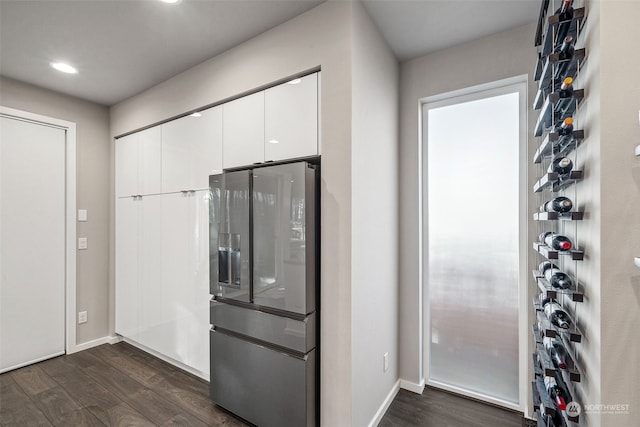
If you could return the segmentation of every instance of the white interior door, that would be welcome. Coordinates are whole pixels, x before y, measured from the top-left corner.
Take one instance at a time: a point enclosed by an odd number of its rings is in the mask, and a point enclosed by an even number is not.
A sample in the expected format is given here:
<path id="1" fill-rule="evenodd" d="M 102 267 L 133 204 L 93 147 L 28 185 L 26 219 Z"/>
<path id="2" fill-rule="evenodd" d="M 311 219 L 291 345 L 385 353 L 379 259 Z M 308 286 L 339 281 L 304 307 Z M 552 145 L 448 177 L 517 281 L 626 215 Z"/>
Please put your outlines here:
<path id="1" fill-rule="evenodd" d="M 0 159 L 0 372 L 18 367 L 61 354 L 65 353 L 65 304 L 66 202 L 65 179 L 66 135 L 63 129 L 1 116 Z"/>

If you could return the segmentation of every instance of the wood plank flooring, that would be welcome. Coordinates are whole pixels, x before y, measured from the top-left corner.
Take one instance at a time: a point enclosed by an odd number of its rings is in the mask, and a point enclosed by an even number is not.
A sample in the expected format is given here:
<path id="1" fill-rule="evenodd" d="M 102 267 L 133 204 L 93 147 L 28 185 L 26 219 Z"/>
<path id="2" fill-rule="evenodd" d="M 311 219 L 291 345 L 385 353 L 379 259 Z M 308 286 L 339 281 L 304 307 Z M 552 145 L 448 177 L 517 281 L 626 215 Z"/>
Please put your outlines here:
<path id="1" fill-rule="evenodd" d="M 122 342 L 115 345 L 104 345 L 70 355 L 62 356 L 0 375 L 0 426 L 7 426 L 168 426 L 222 426 L 227 427 L 246 426 L 249 425 L 214 404 L 208 397 L 208 384 L 126 343 Z"/>
<path id="2" fill-rule="evenodd" d="M 0 375 L 0 426 L 66 426 L 186 426 L 190 427 L 211 426 L 235 427 L 249 425 L 216 405 L 208 398 L 208 384 L 126 343 L 122 342 L 114 345 L 107 344 L 74 354 L 62 356 Z M 380 423 L 380 427 L 434 426 L 441 427 L 519 427 L 527 425 L 520 414 L 512 412 L 437 390 L 427 388 L 421 396 L 401 389 Z"/>
<path id="3" fill-rule="evenodd" d="M 406 427 L 410 426 L 433 427 L 519 427 L 536 426 L 535 421 L 527 420 L 519 413 L 497 407 L 436 389 L 427 387 L 421 395 L 401 389 L 380 422 L 378 427 Z"/>

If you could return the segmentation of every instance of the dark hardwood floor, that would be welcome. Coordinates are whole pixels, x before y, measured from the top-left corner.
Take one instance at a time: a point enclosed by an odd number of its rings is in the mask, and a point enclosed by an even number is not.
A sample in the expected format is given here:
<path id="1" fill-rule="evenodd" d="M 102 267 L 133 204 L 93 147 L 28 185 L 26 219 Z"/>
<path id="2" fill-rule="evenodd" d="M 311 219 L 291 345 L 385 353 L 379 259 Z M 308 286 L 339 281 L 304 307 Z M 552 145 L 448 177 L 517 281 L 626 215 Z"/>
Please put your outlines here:
<path id="1" fill-rule="evenodd" d="M 410 426 L 433 427 L 523 427 L 531 425 L 536 426 L 534 421 L 525 420 L 521 414 L 436 389 L 427 387 L 421 395 L 401 389 L 379 424 L 379 427 L 406 427 Z"/>
<path id="2" fill-rule="evenodd" d="M 128 344 L 123 342 L 115 345 L 108 344 L 70 355 L 62 356 L 0 375 L 0 426 L 144 426 L 220 426 L 231 427 L 248 425 L 215 405 L 208 397 L 208 384 Z"/>
<path id="3" fill-rule="evenodd" d="M 183 426 L 187 427 L 212 426 L 236 427 L 249 425 L 215 405 L 209 398 L 207 383 L 180 370 L 126 343 L 122 342 L 114 345 L 107 344 L 74 354 L 62 356 L 0 375 L 0 426 Z M 521 415 L 433 389 L 426 389 L 422 396 L 401 390 L 380 423 L 379 427 L 421 426 L 448 427 L 520 427 L 524 425 Z"/>

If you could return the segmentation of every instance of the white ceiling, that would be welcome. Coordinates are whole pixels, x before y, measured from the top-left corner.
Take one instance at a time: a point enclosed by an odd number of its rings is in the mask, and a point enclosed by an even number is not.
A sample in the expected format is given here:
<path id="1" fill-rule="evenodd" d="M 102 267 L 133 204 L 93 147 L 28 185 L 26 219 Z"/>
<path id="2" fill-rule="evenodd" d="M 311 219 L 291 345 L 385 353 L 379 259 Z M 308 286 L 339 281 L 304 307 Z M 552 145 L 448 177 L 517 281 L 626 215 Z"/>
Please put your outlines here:
<path id="1" fill-rule="evenodd" d="M 325 0 L 184 0 L 178 5 L 169 5 L 156 0 L 0 0 L 0 74 L 5 76 L 106 105 L 111 105 L 136 94 L 235 46 L 320 4 Z M 399 59 L 403 60 L 535 21 L 541 0 L 364 0 L 365 7 Z M 48 67 L 51 61 L 67 61 L 78 68 L 78 75 L 65 75 Z"/>

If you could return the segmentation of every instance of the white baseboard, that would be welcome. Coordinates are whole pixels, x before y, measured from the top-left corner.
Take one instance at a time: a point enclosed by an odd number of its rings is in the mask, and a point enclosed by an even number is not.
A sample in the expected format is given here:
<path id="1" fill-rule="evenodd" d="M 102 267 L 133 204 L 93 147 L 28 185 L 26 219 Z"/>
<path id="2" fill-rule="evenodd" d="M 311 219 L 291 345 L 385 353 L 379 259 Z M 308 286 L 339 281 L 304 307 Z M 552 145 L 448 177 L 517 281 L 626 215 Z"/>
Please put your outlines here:
<path id="1" fill-rule="evenodd" d="M 417 394 L 422 394 L 424 390 L 425 386 L 425 382 L 423 378 L 419 384 L 404 380 L 400 379 L 402 380 L 399 380 L 400 386 L 400 388 L 410 391 Z"/>
<path id="2" fill-rule="evenodd" d="M 115 344 L 116 344 L 124 340 L 122 336 L 118 335 L 113 336 L 109 337 L 108 336 L 109 340 L 108 343 L 112 345 Z"/>
<path id="3" fill-rule="evenodd" d="M 395 397 L 399 391 L 400 387 L 400 380 L 398 380 L 393 386 L 386 398 L 376 413 L 374 417 L 370 423 L 369 422 L 369 427 L 375 427 L 379 424 L 387 410 L 393 401 Z"/>
<path id="4" fill-rule="evenodd" d="M 72 348 L 67 350 L 67 354 L 71 354 L 104 344 L 112 344 L 120 341 L 122 339 L 117 336 L 107 336 L 100 338 L 76 345 Z"/>

